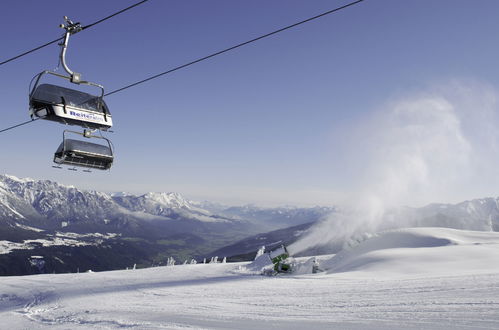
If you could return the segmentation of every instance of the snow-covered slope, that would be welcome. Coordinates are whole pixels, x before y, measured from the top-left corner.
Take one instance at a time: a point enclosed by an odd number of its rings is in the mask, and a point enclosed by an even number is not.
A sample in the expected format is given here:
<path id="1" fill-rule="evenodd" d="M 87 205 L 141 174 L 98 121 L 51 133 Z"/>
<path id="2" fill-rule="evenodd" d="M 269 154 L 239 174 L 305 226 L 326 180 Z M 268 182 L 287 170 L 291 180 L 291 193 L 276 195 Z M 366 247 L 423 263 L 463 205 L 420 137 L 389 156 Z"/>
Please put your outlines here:
<path id="1" fill-rule="evenodd" d="M 441 275 L 455 275 L 499 272 L 499 263 L 493 260 L 499 260 L 499 233 L 495 232 L 465 231 L 446 228 L 413 228 L 390 231 L 378 234 L 351 248 L 342 251 L 329 260 L 323 262 L 322 267 L 330 273 L 351 272 L 359 272 L 371 277 L 373 272 L 382 273 L 386 276 L 395 273 L 406 276 L 412 277 L 424 274 Z"/>
<path id="2" fill-rule="evenodd" d="M 434 329 L 499 329 L 499 267 L 497 263 L 499 255 L 499 238 L 497 233 L 483 233 L 435 228 L 419 228 L 382 233 L 360 244 L 349 251 L 323 260 L 320 267 L 330 267 L 324 273 L 270 277 L 256 275 L 247 268 L 248 263 L 226 264 L 203 264 L 96 273 L 58 274 L 3 278 L 0 282 L 0 317 L 4 328 L 71 329 L 104 329 L 115 328 L 154 329 Z M 306 264 L 309 259 L 300 259 L 299 263 Z"/>

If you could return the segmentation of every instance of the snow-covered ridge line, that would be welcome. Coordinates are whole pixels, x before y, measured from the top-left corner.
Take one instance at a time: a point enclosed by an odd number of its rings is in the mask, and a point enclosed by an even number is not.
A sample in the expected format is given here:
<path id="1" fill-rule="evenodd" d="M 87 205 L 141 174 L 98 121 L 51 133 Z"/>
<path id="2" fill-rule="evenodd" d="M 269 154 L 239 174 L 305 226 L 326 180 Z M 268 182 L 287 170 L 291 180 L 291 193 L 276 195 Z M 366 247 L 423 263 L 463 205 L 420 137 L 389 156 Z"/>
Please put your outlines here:
<path id="1" fill-rule="evenodd" d="M 213 217 L 210 212 L 197 207 L 178 193 L 149 193 L 141 195 L 124 194 L 114 195 L 96 191 L 88 191 L 69 186 L 61 185 L 53 181 L 45 180 L 21 179 L 11 175 L 0 175 L 0 217 L 15 218 L 30 218 L 37 215 L 63 222 L 78 220 L 79 221 L 89 221 L 86 219 L 111 219 L 129 217 L 146 220 L 178 218 L 178 213 L 182 213 L 183 217 L 198 221 L 223 222 L 229 220 L 222 217 Z"/>
<path id="2" fill-rule="evenodd" d="M 123 192 L 117 193 L 107 193 L 94 190 L 88 190 L 77 188 L 72 185 L 65 185 L 49 180 L 37 180 L 30 178 L 19 178 L 15 176 L 7 174 L 0 174 L 0 187 L 12 190 L 12 184 L 23 184 L 24 187 L 19 187 L 20 189 L 33 188 L 37 189 L 42 188 L 53 187 L 66 190 L 74 190 L 78 192 L 98 195 L 102 197 L 112 198 L 115 197 L 143 197 L 143 198 L 166 204 L 170 203 L 179 206 L 190 206 L 193 202 L 186 199 L 180 194 L 176 192 L 150 192 L 140 195 Z"/>

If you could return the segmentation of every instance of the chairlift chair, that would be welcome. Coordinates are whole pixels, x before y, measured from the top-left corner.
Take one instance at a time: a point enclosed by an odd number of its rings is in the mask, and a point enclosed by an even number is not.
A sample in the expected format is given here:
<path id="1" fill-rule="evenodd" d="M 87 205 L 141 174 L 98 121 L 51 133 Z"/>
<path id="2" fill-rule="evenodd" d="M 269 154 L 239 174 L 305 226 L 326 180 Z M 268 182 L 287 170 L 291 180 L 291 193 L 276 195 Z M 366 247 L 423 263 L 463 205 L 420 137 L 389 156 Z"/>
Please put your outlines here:
<path id="1" fill-rule="evenodd" d="M 36 80 L 29 94 L 29 112 L 32 119 L 39 118 L 59 122 L 64 124 L 75 125 L 90 129 L 108 130 L 112 125 L 112 119 L 109 109 L 103 99 L 104 94 L 104 90 L 103 86 L 92 82 L 82 80 L 80 73 L 74 72 L 67 66 L 65 57 L 70 35 L 80 31 L 82 26 L 78 23 L 74 23 L 65 17 L 66 25 L 61 25 L 66 31 L 63 42 L 61 44 L 60 61 L 68 76 L 54 72 L 46 70 L 35 76 Z M 100 88 L 101 92 L 98 96 L 72 89 L 50 84 L 39 84 L 42 77 L 47 74 L 68 80 L 72 83 L 79 85 L 86 85 Z"/>
<path id="2" fill-rule="evenodd" d="M 113 163 L 114 158 L 111 141 L 106 138 L 105 137 L 65 130 L 63 133 L 63 141 L 55 152 L 53 161 L 57 164 L 62 165 L 68 165 L 73 166 L 71 170 L 76 170 L 74 166 L 96 169 L 105 170 L 110 169 Z M 96 138 L 106 141 L 105 145 L 86 141 L 66 138 L 66 133 L 72 133 L 80 135 L 86 138 Z"/>
<path id="3" fill-rule="evenodd" d="M 77 125 L 86 128 L 93 129 L 108 130 L 112 125 L 112 119 L 108 108 L 106 104 L 100 96 L 96 96 L 83 92 L 51 84 L 42 84 L 34 87 L 30 95 L 30 115 L 32 119 L 39 118 L 58 122 L 70 125 Z M 43 71 L 40 75 L 47 73 L 55 74 L 49 71 Z M 64 77 L 66 76 L 58 75 Z"/>

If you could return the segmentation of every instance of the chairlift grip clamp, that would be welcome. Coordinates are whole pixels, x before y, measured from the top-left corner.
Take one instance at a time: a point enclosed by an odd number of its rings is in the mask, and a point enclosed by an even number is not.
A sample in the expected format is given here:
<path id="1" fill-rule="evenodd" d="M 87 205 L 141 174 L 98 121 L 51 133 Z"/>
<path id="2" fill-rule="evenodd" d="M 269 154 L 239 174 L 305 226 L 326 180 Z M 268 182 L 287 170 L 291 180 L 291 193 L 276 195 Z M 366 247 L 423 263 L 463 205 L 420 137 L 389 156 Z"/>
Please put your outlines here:
<path id="1" fill-rule="evenodd" d="M 82 27 L 80 22 L 75 22 L 77 23 L 72 22 L 67 16 L 64 16 L 64 20 L 66 21 L 66 24 L 60 24 L 60 28 L 62 28 L 64 29 L 71 34 L 74 34 L 83 30 L 83 27 Z"/>

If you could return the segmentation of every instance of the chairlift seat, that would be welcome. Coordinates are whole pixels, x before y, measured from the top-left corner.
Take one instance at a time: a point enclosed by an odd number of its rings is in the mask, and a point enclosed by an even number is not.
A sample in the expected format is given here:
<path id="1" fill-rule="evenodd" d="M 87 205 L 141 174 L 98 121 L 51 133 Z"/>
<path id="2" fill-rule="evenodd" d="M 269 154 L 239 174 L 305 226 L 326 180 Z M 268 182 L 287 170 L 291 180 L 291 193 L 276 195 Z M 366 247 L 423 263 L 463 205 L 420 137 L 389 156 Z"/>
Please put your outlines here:
<path id="1" fill-rule="evenodd" d="M 54 162 L 58 164 L 62 164 L 105 170 L 109 169 L 112 165 L 114 158 L 111 146 L 107 146 L 100 144 L 78 140 L 70 139 L 65 139 L 60 145 L 54 155 Z"/>
<path id="2" fill-rule="evenodd" d="M 42 84 L 37 86 L 30 96 L 30 114 L 32 119 L 39 118 L 55 121 L 71 125 L 76 125 L 92 129 L 97 129 L 106 130 L 112 126 L 112 119 L 108 108 L 102 97 L 95 96 L 87 93 L 51 84 Z"/>

